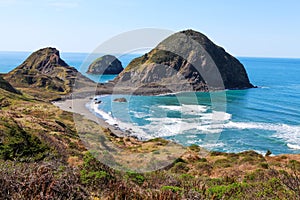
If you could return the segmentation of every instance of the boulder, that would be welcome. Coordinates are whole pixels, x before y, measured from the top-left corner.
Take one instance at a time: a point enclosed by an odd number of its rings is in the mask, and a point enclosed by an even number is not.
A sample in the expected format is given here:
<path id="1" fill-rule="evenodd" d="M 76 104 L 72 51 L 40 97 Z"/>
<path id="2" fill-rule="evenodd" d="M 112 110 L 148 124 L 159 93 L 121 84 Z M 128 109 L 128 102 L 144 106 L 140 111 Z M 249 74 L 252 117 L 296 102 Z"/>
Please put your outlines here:
<path id="1" fill-rule="evenodd" d="M 127 102 L 127 99 L 125 98 L 117 98 L 112 101 L 116 102 Z"/>

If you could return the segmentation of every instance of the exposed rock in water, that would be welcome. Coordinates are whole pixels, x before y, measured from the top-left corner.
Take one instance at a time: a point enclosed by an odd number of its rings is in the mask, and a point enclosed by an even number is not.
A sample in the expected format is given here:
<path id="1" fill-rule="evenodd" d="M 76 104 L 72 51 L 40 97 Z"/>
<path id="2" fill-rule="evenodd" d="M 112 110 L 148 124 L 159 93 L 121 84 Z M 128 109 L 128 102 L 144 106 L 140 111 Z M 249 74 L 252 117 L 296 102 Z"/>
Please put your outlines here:
<path id="1" fill-rule="evenodd" d="M 97 97 L 96 99 L 95 97 L 94 102 L 95 104 L 99 104 L 103 102 L 99 99 Z"/>
<path id="2" fill-rule="evenodd" d="M 119 74 L 123 69 L 121 62 L 114 56 L 110 55 L 105 55 L 95 60 L 89 67 L 87 73 L 94 74 Z"/>
<path id="3" fill-rule="evenodd" d="M 48 47 L 39 50 L 33 53 L 19 66 L 4 76 L 4 78 L 8 81 L 15 87 L 19 89 L 30 93 L 35 96 L 39 94 L 42 96 L 46 94 L 50 97 L 54 94 L 67 94 L 71 92 L 73 87 L 76 79 L 76 86 L 83 86 L 88 85 L 93 83 L 90 79 L 86 78 L 73 67 L 69 66 L 66 62 L 61 59 L 58 49 Z"/>
<path id="4" fill-rule="evenodd" d="M 113 80 L 114 84 L 120 88 L 132 87 L 135 91 L 139 90 L 150 91 L 157 93 L 187 91 L 205 91 L 212 90 L 235 89 L 241 89 L 252 88 L 253 86 L 249 81 L 245 68 L 238 60 L 226 52 L 223 48 L 216 45 L 203 34 L 192 30 L 186 30 L 174 34 L 164 40 L 156 47 L 148 53 L 131 61 L 127 67 Z M 142 91 L 137 93 L 143 93 Z"/>
<path id="5" fill-rule="evenodd" d="M 20 94 L 22 94 L 17 90 L 8 82 L 1 77 L 0 78 L 0 88 L 13 93 Z"/>
<path id="6" fill-rule="evenodd" d="M 127 102 L 127 99 L 125 98 L 117 98 L 112 101 L 116 102 Z"/>

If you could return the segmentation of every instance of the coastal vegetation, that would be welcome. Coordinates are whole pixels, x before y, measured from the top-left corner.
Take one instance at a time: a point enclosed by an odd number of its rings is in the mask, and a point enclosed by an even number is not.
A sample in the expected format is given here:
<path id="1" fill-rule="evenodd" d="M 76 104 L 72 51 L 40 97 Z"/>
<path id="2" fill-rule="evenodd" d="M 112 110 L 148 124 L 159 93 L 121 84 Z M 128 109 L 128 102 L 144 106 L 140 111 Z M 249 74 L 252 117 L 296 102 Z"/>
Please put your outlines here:
<path id="1" fill-rule="evenodd" d="M 72 113 L 63 111 L 49 103 L 35 100 L 22 94 L 17 94 L 0 89 L 1 99 L 5 99 L 6 103 L 0 108 L 1 124 L 1 137 L 0 150 L 1 154 L 0 171 L 0 186 L 2 190 L 0 199 L 122 199 L 126 198 L 133 199 L 277 199 L 299 199 L 300 183 L 300 159 L 298 155 L 263 156 L 253 151 L 234 153 L 210 152 L 205 157 L 201 157 L 201 152 L 205 150 L 196 145 L 192 145 L 186 149 L 186 153 L 174 161 L 170 166 L 154 172 L 140 173 L 132 171 L 119 171 L 111 168 L 102 163 L 89 152 L 81 142 L 74 126 Z M 111 136 L 111 132 L 106 129 L 102 129 L 109 139 L 130 153 L 132 151 L 156 151 L 157 145 L 167 145 L 166 139 L 156 139 L 146 142 L 142 142 L 132 138 L 128 139 Z M 99 126 L 87 119 L 85 123 L 90 123 L 94 126 Z"/>
<path id="2" fill-rule="evenodd" d="M 174 199 L 300 199 L 300 155 L 281 155 L 273 156 L 269 150 L 265 156 L 251 150 L 237 153 L 210 152 L 196 145 L 184 147 L 161 138 L 157 138 L 146 141 L 141 141 L 128 135 L 118 136 L 111 130 L 85 118 L 81 115 L 61 110 L 49 101 L 60 99 L 64 95 L 69 95 L 73 89 L 76 74 L 80 86 L 87 86 L 94 84 L 81 75 L 76 69 L 69 66 L 60 58 L 57 50 L 52 48 L 46 48 L 36 52 L 14 70 L 0 77 L 0 186 L 1 190 L 0 199 L 131 199 L 157 199 L 161 200 Z M 159 170 L 144 172 L 126 169 L 120 170 L 107 165 L 97 156 L 97 152 L 91 151 L 89 147 L 102 145 L 108 148 L 107 141 L 122 149 L 122 153 L 119 157 L 121 163 L 130 163 L 125 155 L 135 153 L 159 156 L 171 150 L 184 149 L 184 153 L 176 159 L 171 159 L 170 164 Z M 124 73 L 134 68 L 136 63 L 159 62 L 169 62 L 169 58 L 161 57 L 167 52 L 155 50 L 133 61 L 128 69 Z M 237 63 L 234 58 L 229 58 L 239 66 L 237 72 L 242 73 L 243 89 L 252 87 L 242 66 Z M 139 166 L 146 165 L 148 157 L 146 156 L 140 160 Z M 206 38 L 192 31 L 185 32 L 195 37 Z M 74 119 L 82 121 L 83 127 L 76 127 Z M 85 143 L 81 138 L 90 138 L 92 143 Z M 219 51 L 228 56 L 222 48 L 213 46 Z M 235 82 L 231 83 L 227 82 L 229 86 L 235 86 Z M 85 134 L 80 137 L 78 129 Z M 118 99 L 123 103 L 127 99 Z M 172 64 L 175 57 L 171 56 Z M 206 45 L 212 45 L 208 40 Z M 121 72 L 120 78 L 125 78 Z M 93 130 L 98 130 L 98 136 Z M 200 82 L 195 81 L 195 86 Z"/>

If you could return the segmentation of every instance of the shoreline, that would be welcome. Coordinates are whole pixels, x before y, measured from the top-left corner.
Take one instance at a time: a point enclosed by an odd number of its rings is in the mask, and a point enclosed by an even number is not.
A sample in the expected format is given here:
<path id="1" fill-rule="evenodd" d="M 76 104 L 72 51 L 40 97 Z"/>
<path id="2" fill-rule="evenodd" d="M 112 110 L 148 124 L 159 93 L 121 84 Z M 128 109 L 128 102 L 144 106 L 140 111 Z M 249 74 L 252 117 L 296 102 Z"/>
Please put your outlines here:
<path id="1" fill-rule="evenodd" d="M 112 133 L 119 137 L 123 137 L 128 136 L 128 134 L 117 127 L 109 124 L 103 119 L 98 117 L 86 107 L 86 103 L 87 104 L 91 101 L 93 97 L 89 96 L 88 97 L 77 99 L 79 98 L 72 99 L 68 99 L 56 101 L 51 102 L 53 105 L 58 107 L 62 110 L 73 113 L 79 114 L 86 118 L 87 119 L 92 121 L 104 128 L 108 128 Z"/>
<path id="2" fill-rule="evenodd" d="M 69 112 L 74 113 L 81 115 L 87 119 L 92 121 L 96 123 L 102 127 L 108 129 L 112 132 L 111 133 L 120 138 L 127 137 L 135 138 L 139 141 L 144 142 L 142 141 L 146 141 L 149 139 L 144 140 L 136 136 L 131 134 L 128 130 L 123 130 L 119 127 L 116 125 L 109 124 L 109 123 L 105 121 L 105 119 L 98 117 L 96 113 L 90 110 L 85 106 L 92 101 L 94 97 L 90 93 L 89 96 L 84 96 L 86 97 L 81 96 L 78 98 L 73 98 L 72 100 L 72 97 L 63 99 L 56 101 L 52 101 L 51 103 L 55 106 L 56 106 L 62 110 Z M 272 154 L 269 156 L 274 157 L 285 155 L 293 155 L 299 159 L 300 154 L 294 153 L 282 153 L 278 154 Z M 265 156 L 265 154 L 256 150 L 252 149 L 244 150 L 245 151 L 254 151 L 261 155 Z M 244 151 L 240 151 L 240 152 L 223 152 L 225 153 L 240 153 Z M 99 96 L 112 95 L 110 94 L 103 94 L 99 95 L 96 96 Z M 222 152 L 224 151 L 215 151 L 218 152 Z M 168 95 L 170 94 L 166 94 L 164 95 Z M 156 138 L 152 138 L 150 139 L 154 139 Z M 186 148 L 189 146 L 185 146 Z M 182 144 L 178 144 L 181 145 L 182 147 Z"/>

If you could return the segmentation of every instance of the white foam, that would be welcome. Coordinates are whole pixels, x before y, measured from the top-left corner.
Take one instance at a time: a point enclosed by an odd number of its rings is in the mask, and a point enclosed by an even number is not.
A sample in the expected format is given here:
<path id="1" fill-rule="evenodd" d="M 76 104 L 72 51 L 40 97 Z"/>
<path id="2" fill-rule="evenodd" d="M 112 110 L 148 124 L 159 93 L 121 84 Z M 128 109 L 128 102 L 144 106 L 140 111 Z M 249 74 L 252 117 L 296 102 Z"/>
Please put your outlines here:
<path id="1" fill-rule="evenodd" d="M 207 111 L 207 106 L 199 105 L 189 105 L 184 104 L 180 105 L 162 105 L 157 107 L 167 110 L 176 111 L 183 113 L 181 114 L 192 115 L 200 115 L 202 113 Z"/>
<path id="2" fill-rule="evenodd" d="M 144 118 L 149 117 L 149 114 L 142 112 L 130 111 L 133 115 L 135 118 Z"/>
<path id="3" fill-rule="evenodd" d="M 231 119 L 232 117 L 232 115 L 228 113 L 219 111 L 214 111 L 211 113 L 202 113 L 200 116 L 201 120 L 205 120 L 218 121 L 227 121 Z"/>
<path id="4" fill-rule="evenodd" d="M 224 124 L 224 128 L 239 129 L 254 129 L 272 131 L 275 133 L 272 136 L 283 140 L 288 143 L 288 147 L 296 149 L 300 144 L 300 126 L 283 124 L 262 123 L 254 122 L 234 122 L 230 121 L 229 123 Z"/>
<path id="5" fill-rule="evenodd" d="M 126 123 L 119 120 L 113 117 L 110 111 L 110 114 L 105 112 L 97 107 L 99 105 L 92 102 L 89 106 L 92 110 L 95 113 L 100 115 L 108 124 L 116 126 L 120 128 L 121 130 L 130 132 L 130 134 L 134 135 L 140 138 L 141 139 L 150 139 L 153 138 L 139 127 L 135 125 L 130 123 Z"/>
<path id="6" fill-rule="evenodd" d="M 202 119 L 202 117 L 196 118 L 170 118 L 166 117 L 162 118 L 147 118 L 146 120 L 150 121 L 150 124 L 149 124 L 143 127 L 148 130 L 149 130 L 155 134 L 155 136 L 162 137 L 172 136 L 180 134 L 186 134 L 188 130 L 189 131 L 194 130 L 198 130 L 198 134 L 217 134 L 222 132 L 224 126 L 222 125 L 226 122 L 225 121 L 230 119 L 232 115 L 225 113 L 221 113 L 223 119 L 225 120 L 221 120 L 221 117 L 217 118 L 217 120 L 213 119 L 214 114 L 212 113 L 202 113 L 202 116 L 205 116 L 205 120 Z M 220 112 L 216 113 L 220 115 Z"/>
<path id="7" fill-rule="evenodd" d="M 287 146 L 292 149 L 295 149 L 300 150 L 300 145 L 298 145 L 287 143 Z"/>
<path id="8" fill-rule="evenodd" d="M 153 114 L 132 111 L 134 116 L 137 118 L 143 118 L 149 121 L 149 124 L 142 126 L 138 126 L 133 123 L 125 123 L 113 117 L 111 113 L 107 113 L 99 109 L 98 110 L 98 105 L 92 102 L 90 106 L 93 111 L 98 114 L 107 122 L 112 125 L 116 124 L 120 129 L 129 131 L 138 137 L 147 139 L 155 137 L 163 137 L 174 136 L 180 134 L 189 134 L 189 138 L 188 143 L 193 142 L 193 136 L 195 139 L 197 134 L 216 134 L 221 133 L 223 129 L 238 129 L 242 130 L 249 129 L 253 129 L 271 131 L 271 136 L 280 139 L 285 142 L 288 148 L 300 150 L 300 126 L 298 125 L 277 124 L 257 122 L 236 122 L 230 121 L 232 116 L 228 113 L 218 111 L 208 112 L 208 107 L 201 105 L 162 105 L 157 107 L 163 109 L 181 112 L 183 114 L 193 115 L 196 117 L 188 118 L 183 117 L 179 118 L 172 118 L 164 116 L 162 117 L 151 117 Z M 204 147 L 213 148 L 213 144 L 204 144 Z M 220 147 L 220 143 L 216 147 Z M 258 153 L 264 154 L 264 152 L 260 152 Z"/>
<path id="9" fill-rule="evenodd" d="M 113 125 L 118 124 L 118 120 L 114 118 L 109 114 L 99 109 L 98 110 L 98 105 L 94 103 L 92 103 L 91 106 L 92 110 L 96 113 L 100 115 L 108 124 Z"/>
<path id="10" fill-rule="evenodd" d="M 176 95 L 181 93 L 183 92 L 168 92 L 170 93 L 158 94 L 154 96 L 170 96 L 173 95 L 171 96 Z"/>
<path id="11" fill-rule="evenodd" d="M 190 144 L 198 144 L 203 140 L 199 139 L 197 140 L 187 140 L 187 142 L 185 143 Z"/>
<path id="12" fill-rule="evenodd" d="M 215 148 L 218 147 L 223 147 L 226 145 L 224 143 L 220 142 L 218 143 L 209 143 L 201 144 L 201 148 L 202 147 L 209 149 Z"/>
<path id="13" fill-rule="evenodd" d="M 197 138 L 197 136 L 195 135 L 187 135 L 186 138 Z"/>
<path id="14" fill-rule="evenodd" d="M 255 152 L 259 154 L 264 156 L 265 154 L 266 156 L 266 151 L 256 150 L 254 150 Z M 275 156 L 272 154 L 270 155 L 268 156 Z"/>

